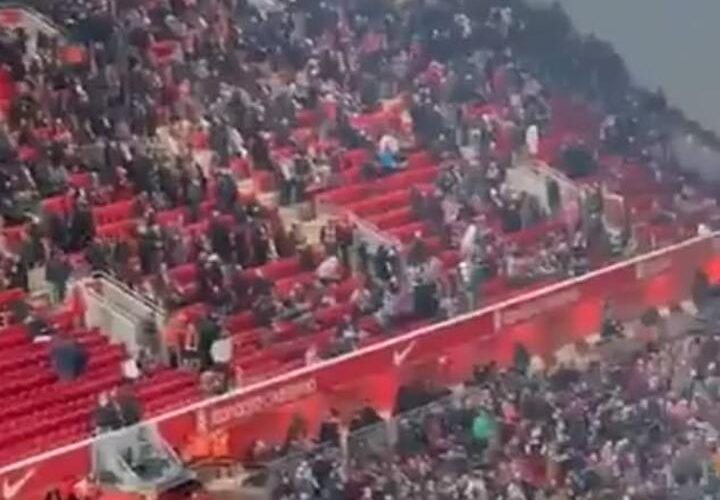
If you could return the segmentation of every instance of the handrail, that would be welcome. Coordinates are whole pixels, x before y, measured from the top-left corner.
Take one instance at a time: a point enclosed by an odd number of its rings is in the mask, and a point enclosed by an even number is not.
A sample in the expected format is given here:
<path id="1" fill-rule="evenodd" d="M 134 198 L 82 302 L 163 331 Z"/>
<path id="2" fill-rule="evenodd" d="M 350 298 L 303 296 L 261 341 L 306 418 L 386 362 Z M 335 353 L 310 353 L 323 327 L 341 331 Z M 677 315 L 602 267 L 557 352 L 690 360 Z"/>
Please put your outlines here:
<path id="1" fill-rule="evenodd" d="M 148 297 L 138 292 L 127 285 L 110 274 L 104 271 L 94 271 L 91 278 L 104 280 L 108 284 L 118 289 L 149 308 L 153 313 L 163 318 L 167 318 L 167 310 L 162 305 Z"/>
<path id="2" fill-rule="evenodd" d="M 655 259 L 670 252 L 683 249 L 692 245 L 720 237 L 720 231 L 707 236 L 697 236 L 676 244 L 625 260 L 593 271 L 584 275 L 555 283 L 542 288 L 482 308 L 462 315 L 375 343 L 359 350 L 290 371 L 216 397 L 209 398 L 163 414 L 136 425 L 151 423 L 159 423 L 221 403 L 243 395 L 255 393 L 261 390 L 270 388 L 285 380 L 295 380 L 314 373 L 381 350 L 400 347 L 408 342 L 430 334 L 437 330 L 504 309 L 544 296 L 639 263 Z M 78 442 L 51 450 L 19 461 L 0 468 L 0 476 L 28 466 L 90 445 L 97 438 L 91 437 Z M 108 435 L 117 435 L 124 430 L 110 432 Z M 493 336 L 500 335 L 496 331 Z"/>
<path id="3" fill-rule="evenodd" d="M 563 172 L 557 169 L 538 159 L 532 159 L 528 162 L 531 167 L 536 169 L 566 187 L 574 191 L 579 195 L 581 187 Z"/>
<path id="4" fill-rule="evenodd" d="M 384 242 L 384 244 L 397 248 L 401 248 L 402 244 L 399 239 L 390 235 L 386 232 L 380 229 L 374 224 L 367 219 L 357 215 L 350 209 L 322 200 L 316 200 L 316 210 L 321 209 L 322 213 L 333 214 L 340 217 L 345 217 L 354 224 L 371 234 L 379 240 Z"/>
<path id="5" fill-rule="evenodd" d="M 53 19 L 36 8 L 24 2 L 16 1 L 7 2 L 3 1 L 0 4 L 0 9 L 17 9 L 25 11 L 28 14 L 32 16 L 64 38 L 67 38 L 67 32 L 64 27 L 55 22 Z"/>
<path id="6" fill-rule="evenodd" d="M 134 319 L 126 310 L 122 309 L 114 308 L 107 299 L 97 292 L 96 291 L 86 287 L 84 291 L 89 296 L 103 304 L 105 306 L 112 308 L 113 312 L 118 314 L 123 317 L 130 322 L 134 322 Z"/>

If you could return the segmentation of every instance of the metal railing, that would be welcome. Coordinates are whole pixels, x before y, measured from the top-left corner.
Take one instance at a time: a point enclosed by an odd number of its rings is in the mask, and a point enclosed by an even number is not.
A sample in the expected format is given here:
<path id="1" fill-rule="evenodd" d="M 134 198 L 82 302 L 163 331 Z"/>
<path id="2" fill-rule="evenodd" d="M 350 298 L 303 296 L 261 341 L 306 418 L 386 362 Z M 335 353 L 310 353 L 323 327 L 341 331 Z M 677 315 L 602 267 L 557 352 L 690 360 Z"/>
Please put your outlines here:
<path id="1" fill-rule="evenodd" d="M 538 307 L 538 301 L 569 289 L 607 278 L 627 269 L 633 269 L 644 263 L 660 262 L 675 252 L 685 252 L 700 245 L 717 248 L 715 238 L 720 238 L 720 232 L 709 236 L 697 237 L 590 272 L 584 275 L 552 284 L 487 306 L 481 309 L 441 322 L 386 339 L 363 348 L 337 357 L 299 368 L 252 385 L 239 388 L 229 393 L 190 404 L 184 407 L 166 412 L 149 420 L 160 425 L 175 422 L 183 426 L 179 419 L 216 408 L 222 410 L 237 402 L 244 403 L 250 396 L 260 400 L 264 394 L 271 401 L 279 402 L 277 398 L 267 391 L 288 392 L 284 383 L 312 380 L 317 376 L 330 373 L 336 368 L 361 359 L 394 350 L 409 343 L 424 341 L 432 336 L 444 335 L 457 325 L 464 325 L 488 315 L 525 308 L 531 311 Z M 0 477 L 57 460 L 75 453 L 81 454 L 94 442 L 95 438 L 87 438 L 72 444 L 49 450 L 0 467 Z M 687 265 L 694 269 L 700 263 L 686 261 Z M 501 331 L 497 330 L 489 338 L 501 335 Z"/>
<path id="2" fill-rule="evenodd" d="M 133 314 L 136 310 L 138 315 L 150 315 L 164 319 L 167 317 L 167 311 L 157 302 L 143 294 L 133 289 L 115 277 L 108 273 L 101 271 L 93 273 L 92 278 L 102 286 L 104 291 L 110 292 L 109 298 L 119 306 L 127 310 Z"/>
<path id="3" fill-rule="evenodd" d="M 100 327 L 103 332 L 112 337 L 114 341 L 123 343 L 131 354 L 135 354 L 149 341 L 144 336 L 147 329 L 148 322 L 153 322 L 158 332 L 162 331 L 167 317 L 167 312 L 158 304 L 107 274 L 101 272 L 94 275 L 85 282 L 83 286 L 88 303 L 86 320 L 90 325 Z M 158 353 L 164 360 L 166 353 L 165 346 L 158 340 L 152 347 L 160 349 Z"/>
<path id="4" fill-rule="evenodd" d="M 83 286 L 86 305 L 85 318 L 86 324 L 90 327 L 97 327 L 105 335 L 109 336 L 113 342 L 123 344 L 130 354 L 136 354 L 140 349 L 141 342 L 139 336 L 141 332 L 141 327 L 136 320 L 124 310 L 115 307 L 91 286 Z"/>
<path id="5" fill-rule="evenodd" d="M 67 34 L 63 27 L 58 24 L 47 15 L 41 12 L 42 7 L 49 4 L 45 2 L 27 0 L 22 2 L 7 1 L 0 1 L 0 10 L 13 9 L 22 10 L 26 16 L 33 20 L 36 25 L 44 28 L 43 33 L 54 36 L 60 36 L 64 38 Z"/>
<path id="6" fill-rule="evenodd" d="M 393 455 L 397 444 L 398 432 L 402 429 L 419 422 L 429 416 L 450 408 L 459 401 L 472 395 L 479 390 L 473 386 L 466 386 L 460 393 L 445 395 L 425 405 L 394 415 L 389 420 L 385 420 L 356 429 L 348 434 L 344 452 L 342 443 L 313 443 L 308 447 L 301 450 L 296 450 L 273 460 L 257 464 L 268 477 L 268 484 L 276 484 L 284 474 L 292 475 L 301 463 L 313 457 L 321 457 L 339 462 L 352 463 L 365 462 L 379 458 L 386 458 Z"/>

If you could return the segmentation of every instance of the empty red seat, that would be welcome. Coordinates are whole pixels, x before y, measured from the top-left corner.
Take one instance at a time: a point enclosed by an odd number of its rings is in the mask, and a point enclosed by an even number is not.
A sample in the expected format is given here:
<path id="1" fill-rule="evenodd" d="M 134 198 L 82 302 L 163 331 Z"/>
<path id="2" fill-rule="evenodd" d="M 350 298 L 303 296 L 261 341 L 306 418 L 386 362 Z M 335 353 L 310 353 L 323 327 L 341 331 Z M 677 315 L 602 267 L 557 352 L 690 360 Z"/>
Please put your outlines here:
<path id="1" fill-rule="evenodd" d="M 97 237 L 102 239 L 126 241 L 131 240 L 136 230 L 136 224 L 135 220 L 121 220 L 116 222 L 107 223 L 99 226 L 96 231 Z"/>
<path id="2" fill-rule="evenodd" d="M 255 318 L 254 314 L 250 311 L 246 311 L 233 315 L 228 318 L 225 323 L 225 327 L 231 332 L 238 332 L 252 328 L 255 326 Z"/>
<path id="3" fill-rule="evenodd" d="M 26 230 L 24 225 L 19 226 L 3 228 L 2 232 L 2 236 L 5 240 L 6 245 L 11 249 L 18 248 L 21 244 L 24 239 Z"/>
<path id="4" fill-rule="evenodd" d="M 405 243 L 409 242 L 414 236 L 418 232 L 424 236 L 425 228 L 425 222 L 413 222 L 391 230 L 388 233 L 402 242 Z"/>
<path id="5" fill-rule="evenodd" d="M 347 169 L 340 172 L 341 180 L 342 180 L 341 185 L 350 185 L 361 182 L 363 176 L 362 167 L 356 167 Z"/>
<path id="6" fill-rule="evenodd" d="M 344 206 L 354 202 L 359 201 L 368 195 L 368 186 L 365 184 L 360 184 L 356 185 L 345 186 L 317 196 L 318 201 L 340 206 Z"/>
<path id="7" fill-rule="evenodd" d="M 161 211 L 157 213 L 155 217 L 156 222 L 161 226 L 171 225 L 175 225 L 179 227 L 183 226 L 185 221 L 188 217 L 188 210 L 184 207 L 174 209 Z"/>
<path id="8" fill-rule="evenodd" d="M 53 197 L 47 198 L 42 201 L 42 206 L 44 211 L 48 213 L 56 214 L 64 217 L 70 212 L 71 204 L 71 200 L 69 196 L 63 195 L 58 195 Z"/>
<path id="9" fill-rule="evenodd" d="M 435 165 L 432 155 L 427 151 L 420 151 L 415 153 L 408 155 L 407 160 L 407 169 L 416 169 L 428 167 Z"/>
<path id="10" fill-rule="evenodd" d="M 566 230 L 566 224 L 562 221 L 551 220 L 522 230 L 517 232 L 506 235 L 507 240 L 521 247 L 540 241 L 549 234 Z"/>
<path id="11" fill-rule="evenodd" d="M 27 297 L 23 289 L 18 288 L 8 289 L 9 290 L 0 291 L 0 309 L 6 309 L 11 306 L 16 302 L 24 299 Z"/>
<path id="12" fill-rule="evenodd" d="M 423 184 L 432 184 L 436 179 L 438 172 L 438 167 L 434 166 L 405 170 L 382 179 L 381 183 L 382 187 L 385 192 L 406 188 Z"/>
<path id="13" fill-rule="evenodd" d="M 134 208 L 135 204 L 134 200 L 124 200 L 104 206 L 93 208 L 93 215 L 96 225 L 100 226 L 101 225 L 119 222 L 133 217 Z"/>
<path id="14" fill-rule="evenodd" d="M 69 176 L 69 184 L 77 188 L 84 188 L 86 189 L 90 187 L 92 182 L 92 177 L 90 173 L 76 173 Z"/>
<path id="15" fill-rule="evenodd" d="M 406 189 L 395 191 L 382 195 L 374 196 L 364 201 L 352 204 L 347 206 L 348 209 L 360 217 L 368 217 L 373 215 L 385 213 L 390 211 L 408 205 L 410 198 L 410 191 Z"/>
<path id="16" fill-rule="evenodd" d="M 0 329 L 0 348 L 4 349 L 20 345 L 27 341 L 28 337 L 27 331 L 24 325 L 12 325 L 7 327 Z"/>
<path id="17" fill-rule="evenodd" d="M 329 326 L 338 325 L 345 316 L 350 314 L 352 310 L 352 305 L 348 303 L 343 303 L 332 306 L 323 308 L 315 312 L 314 316 L 318 323 L 323 326 Z"/>
<path id="18" fill-rule="evenodd" d="M 312 283 L 315 278 L 315 273 L 311 271 L 299 274 L 294 274 L 286 278 L 280 279 L 275 282 L 275 287 L 277 294 L 281 297 L 287 296 L 296 285 L 303 285 Z"/>
<path id="19" fill-rule="evenodd" d="M 342 169 L 357 169 L 361 168 L 364 163 L 370 160 L 371 156 L 370 152 L 366 149 L 360 148 L 356 148 L 348 151 L 343 154 L 342 161 Z"/>
<path id="20" fill-rule="evenodd" d="M 405 225 L 414 221 L 414 215 L 410 207 L 405 207 L 401 208 L 395 209 L 369 218 L 369 219 L 378 229 L 385 230 L 400 226 Z"/>
<path id="21" fill-rule="evenodd" d="M 264 277 L 270 280 L 277 280 L 297 274 L 301 272 L 301 268 L 297 258 L 292 257 L 292 258 L 281 259 L 268 263 L 260 268 Z"/>
<path id="22" fill-rule="evenodd" d="M 195 263 L 182 264 L 184 265 L 177 266 L 169 270 L 169 274 L 172 279 L 179 285 L 185 285 L 191 282 L 196 280 L 198 276 L 198 269 Z"/>
<path id="23" fill-rule="evenodd" d="M 296 118 L 299 127 L 310 127 L 315 125 L 318 119 L 316 111 L 312 110 L 302 110 L 297 113 Z"/>

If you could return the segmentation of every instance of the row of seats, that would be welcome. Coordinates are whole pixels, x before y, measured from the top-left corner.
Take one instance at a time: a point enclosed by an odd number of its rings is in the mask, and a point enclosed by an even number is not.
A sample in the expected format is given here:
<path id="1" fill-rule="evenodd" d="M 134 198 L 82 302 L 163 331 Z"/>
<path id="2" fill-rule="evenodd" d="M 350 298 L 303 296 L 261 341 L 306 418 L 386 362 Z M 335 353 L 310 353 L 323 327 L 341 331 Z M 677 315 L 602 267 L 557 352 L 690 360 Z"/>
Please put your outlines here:
<path id="1" fill-rule="evenodd" d="M 110 390 L 122 383 L 121 364 L 126 355 L 123 347 L 109 343 L 107 338 L 97 329 L 73 328 L 74 319 L 71 314 L 58 313 L 49 320 L 63 337 L 72 338 L 85 347 L 89 357 L 85 373 L 71 383 L 57 380 L 50 363 L 51 342 L 33 343 L 25 325 L 11 325 L 0 330 L 0 345 L 5 355 L 0 365 L 0 464 L 78 440 L 89 435 L 91 428 L 91 414 L 96 405 L 98 392 Z M 134 389 L 149 415 L 198 400 L 200 395 L 196 376 L 175 370 L 163 370 L 139 381 Z"/>

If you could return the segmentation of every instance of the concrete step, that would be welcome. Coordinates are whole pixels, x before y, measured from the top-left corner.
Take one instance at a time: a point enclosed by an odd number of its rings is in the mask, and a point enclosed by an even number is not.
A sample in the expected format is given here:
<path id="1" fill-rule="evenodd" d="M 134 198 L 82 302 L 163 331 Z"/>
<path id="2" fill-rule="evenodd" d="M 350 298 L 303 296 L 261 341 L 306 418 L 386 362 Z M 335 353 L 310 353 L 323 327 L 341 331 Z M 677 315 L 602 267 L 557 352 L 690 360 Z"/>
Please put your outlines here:
<path id="1" fill-rule="evenodd" d="M 312 220 L 303 222 L 302 225 L 304 233 L 308 239 L 309 244 L 320 244 L 320 234 L 322 227 L 326 224 L 330 217 L 328 216 L 321 216 Z"/>

